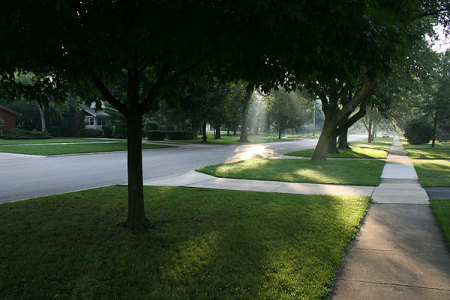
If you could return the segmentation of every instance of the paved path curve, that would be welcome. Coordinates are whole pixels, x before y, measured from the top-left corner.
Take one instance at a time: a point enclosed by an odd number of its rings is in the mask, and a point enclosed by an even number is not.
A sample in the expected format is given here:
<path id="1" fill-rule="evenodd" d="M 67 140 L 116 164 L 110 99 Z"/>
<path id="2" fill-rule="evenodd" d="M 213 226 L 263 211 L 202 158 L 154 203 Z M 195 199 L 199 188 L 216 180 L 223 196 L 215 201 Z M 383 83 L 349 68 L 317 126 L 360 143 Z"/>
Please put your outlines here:
<path id="1" fill-rule="evenodd" d="M 373 186 L 355 186 L 347 185 L 325 184 L 299 183 L 294 183 L 274 181 L 251 180 L 224 178 L 220 178 L 193 171 L 185 174 L 163 178 L 153 179 L 144 181 L 144 185 L 157 186 L 178 186 L 204 188 L 219 189 L 247 191 L 274 192 L 279 193 L 302 194 L 333 195 L 371 196 L 374 190 Z"/>
<path id="2" fill-rule="evenodd" d="M 366 217 L 365 221 L 348 255 L 343 268 L 337 279 L 333 299 L 450 299 L 450 256 L 442 234 L 435 220 L 430 208 L 427 194 L 419 184 L 411 161 L 396 137 L 383 171 L 381 184 L 374 189 L 373 202 Z"/>

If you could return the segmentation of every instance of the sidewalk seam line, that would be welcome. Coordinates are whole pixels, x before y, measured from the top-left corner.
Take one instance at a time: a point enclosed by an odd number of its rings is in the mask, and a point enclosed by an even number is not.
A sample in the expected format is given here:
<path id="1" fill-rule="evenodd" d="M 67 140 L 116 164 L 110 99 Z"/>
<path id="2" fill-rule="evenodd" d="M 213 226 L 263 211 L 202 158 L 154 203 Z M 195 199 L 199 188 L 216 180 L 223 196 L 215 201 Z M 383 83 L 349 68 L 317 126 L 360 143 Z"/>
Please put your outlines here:
<path id="1" fill-rule="evenodd" d="M 352 279 L 337 279 L 337 281 L 357 282 L 373 284 L 378 285 L 385 285 L 398 286 L 415 288 L 426 289 L 442 291 L 450 291 L 450 289 L 440 288 L 432 287 L 418 286 L 405 284 L 393 283 L 376 282 L 360 280 Z"/>

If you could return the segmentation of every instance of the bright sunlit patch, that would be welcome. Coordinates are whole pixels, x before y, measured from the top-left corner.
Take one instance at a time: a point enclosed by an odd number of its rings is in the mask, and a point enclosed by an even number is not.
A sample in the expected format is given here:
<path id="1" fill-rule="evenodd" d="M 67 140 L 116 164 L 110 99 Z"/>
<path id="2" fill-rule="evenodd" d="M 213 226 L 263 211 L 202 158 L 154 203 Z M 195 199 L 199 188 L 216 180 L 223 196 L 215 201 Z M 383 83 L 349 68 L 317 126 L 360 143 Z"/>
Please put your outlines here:
<path id="1" fill-rule="evenodd" d="M 272 150 L 268 149 L 263 145 L 247 145 L 249 146 L 244 146 L 236 148 L 235 153 L 236 153 L 234 156 L 227 160 L 227 163 L 236 161 L 245 160 L 252 158 L 257 158 L 270 157 L 273 152 Z"/>

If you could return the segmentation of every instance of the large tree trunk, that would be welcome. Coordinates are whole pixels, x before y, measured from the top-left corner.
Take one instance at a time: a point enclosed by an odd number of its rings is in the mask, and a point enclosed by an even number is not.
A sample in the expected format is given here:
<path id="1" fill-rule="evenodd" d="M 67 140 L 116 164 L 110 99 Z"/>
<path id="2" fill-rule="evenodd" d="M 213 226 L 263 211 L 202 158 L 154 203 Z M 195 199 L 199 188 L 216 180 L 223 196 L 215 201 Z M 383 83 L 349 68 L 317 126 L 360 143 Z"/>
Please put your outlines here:
<path id="1" fill-rule="evenodd" d="M 35 102 L 40 114 L 41 128 L 41 132 L 45 132 L 46 130 L 45 112 L 45 110 L 44 106 L 40 105 L 38 101 L 35 101 Z"/>
<path id="2" fill-rule="evenodd" d="M 143 183 L 142 158 L 142 116 L 138 109 L 137 105 L 131 104 L 128 108 L 126 118 L 127 126 L 128 158 L 128 217 L 124 225 L 126 228 L 133 229 L 140 229 L 145 228 L 148 222 L 144 208 Z"/>
<path id="3" fill-rule="evenodd" d="M 247 88 L 247 93 L 246 93 L 243 105 L 243 109 L 241 123 L 241 133 L 240 140 L 238 141 L 245 142 L 249 142 L 248 137 L 248 132 L 247 123 L 249 108 L 250 105 L 254 87 L 252 85 L 248 85 Z"/>
<path id="4" fill-rule="evenodd" d="M 330 140 L 328 149 L 328 153 L 331 154 L 335 154 L 339 153 L 338 149 L 337 148 L 337 141 L 336 143 L 337 137 L 335 133 L 332 138 Z"/>
<path id="5" fill-rule="evenodd" d="M 221 125 L 220 123 L 216 123 L 215 126 L 215 139 L 221 139 Z"/>
<path id="6" fill-rule="evenodd" d="M 346 149 L 350 149 L 349 145 L 348 144 L 348 128 L 346 128 L 339 136 L 338 141 L 339 139 L 339 145 L 338 149 L 342 150 Z"/>
<path id="7" fill-rule="evenodd" d="M 312 157 L 312 160 L 326 160 L 327 156 L 329 152 L 330 145 L 332 141 L 336 137 L 334 132 L 336 128 L 336 125 L 334 121 L 329 118 L 326 117 L 325 120 L 323 128 Z"/>
<path id="8" fill-rule="evenodd" d="M 207 142 L 206 127 L 207 124 L 206 121 L 203 121 L 202 126 L 202 142 Z"/>

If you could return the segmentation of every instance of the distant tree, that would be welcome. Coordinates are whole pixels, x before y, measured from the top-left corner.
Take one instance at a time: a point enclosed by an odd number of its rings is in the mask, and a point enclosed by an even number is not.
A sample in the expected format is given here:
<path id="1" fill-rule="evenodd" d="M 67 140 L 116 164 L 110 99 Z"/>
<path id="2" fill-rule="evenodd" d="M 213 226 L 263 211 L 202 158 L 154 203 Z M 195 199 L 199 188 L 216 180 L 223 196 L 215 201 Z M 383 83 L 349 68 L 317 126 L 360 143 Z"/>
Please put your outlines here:
<path id="1" fill-rule="evenodd" d="M 225 124 L 227 128 L 227 135 L 230 135 L 230 131 L 237 132 L 238 128 L 241 121 L 242 109 L 242 104 L 241 104 L 243 100 L 244 92 L 240 83 L 238 83 L 230 88 L 229 94 L 225 97 L 224 106 L 225 120 Z"/>
<path id="2" fill-rule="evenodd" d="M 241 133 L 239 141 L 244 142 L 249 142 L 248 137 L 248 119 L 249 109 L 251 104 L 254 91 L 255 87 L 253 84 L 250 83 L 245 86 L 245 93 L 242 99 L 242 105 L 241 126 Z"/>
<path id="3" fill-rule="evenodd" d="M 294 128 L 301 125 L 305 122 L 306 116 L 306 112 L 305 108 L 301 103 L 299 98 L 294 92 L 288 93 L 281 89 L 273 91 L 271 95 L 266 99 L 266 104 L 268 108 L 269 115 L 269 119 L 273 127 L 277 130 L 278 134 L 278 138 L 280 139 L 283 131 L 289 128 Z"/>
<path id="4" fill-rule="evenodd" d="M 439 123 L 444 120 L 450 118 L 450 49 L 445 54 L 440 56 L 439 61 L 434 78 L 434 83 L 431 87 L 432 91 L 426 95 L 422 108 L 424 112 L 432 118 L 433 124 L 432 147 L 434 147 Z"/>

